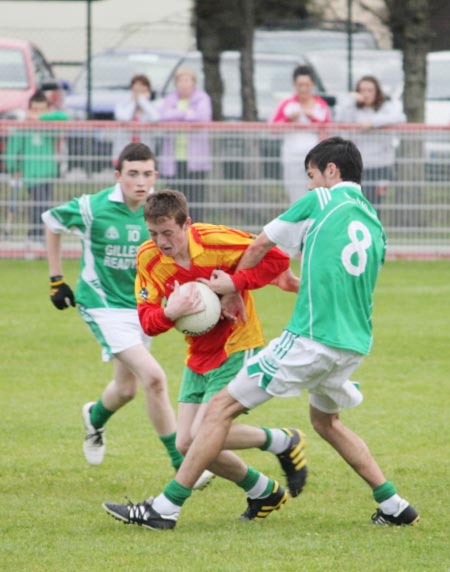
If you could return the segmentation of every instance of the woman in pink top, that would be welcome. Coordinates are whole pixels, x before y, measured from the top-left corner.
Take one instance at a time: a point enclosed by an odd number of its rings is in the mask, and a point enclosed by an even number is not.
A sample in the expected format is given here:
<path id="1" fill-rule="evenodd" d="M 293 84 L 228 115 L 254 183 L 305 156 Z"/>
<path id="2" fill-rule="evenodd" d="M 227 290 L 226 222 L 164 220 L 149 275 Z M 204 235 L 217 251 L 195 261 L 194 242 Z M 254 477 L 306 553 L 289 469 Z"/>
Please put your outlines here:
<path id="1" fill-rule="evenodd" d="M 270 121 L 274 123 L 311 124 L 323 123 L 331 121 L 331 115 L 329 105 L 321 98 L 314 95 L 315 83 L 313 70 L 308 66 L 300 65 L 293 71 L 293 83 L 296 94 L 281 102 Z M 307 178 L 304 166 L 304 158 L 309 150 L 318 143 L 318 135 L 316 131 L 302 131 L 293 131 L 286 134 L 283 142 L 281 155 L 285 188 L 291 203 L 299 199 L 307 191 Z"/>

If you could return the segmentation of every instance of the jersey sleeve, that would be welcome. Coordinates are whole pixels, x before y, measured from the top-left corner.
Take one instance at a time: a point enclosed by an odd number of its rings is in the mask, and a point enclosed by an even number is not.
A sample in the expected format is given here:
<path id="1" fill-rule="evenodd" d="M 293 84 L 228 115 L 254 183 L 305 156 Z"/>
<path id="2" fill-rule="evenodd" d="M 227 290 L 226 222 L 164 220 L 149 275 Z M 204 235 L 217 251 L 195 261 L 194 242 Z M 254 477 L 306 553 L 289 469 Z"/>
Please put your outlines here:
<path id="1" fill-rule="evenodd" d="M 298 201 L 293 204 L 290 208 L 273 220 L 264 226 L 264 231 L 270 241 L 274 243 L 291 257 L 295 256 L 301 251 L 304 238 L 313 221 L 312 216 L 317 199 L 315 191 L 310 191 Z"/>
<path id="2" fill-rule="evenodd" d="M 232 275 L 233 282 L 237 290 L 257 289 L 268 284 L 288 268 L 290 259 L 281 250 L 274 248 L 269 251 L 256 267 L 235 271 L 244 252 L 253 241 L 255 236 L 243 231 L 223 226 L 203 225 L 198 225 L 198 229 L 202 236 L 202 242 L 205 254 L 209 251 L 208 257 L 214 265 Z M 193 233 L 194 241 L 196 235 Z"/>
<path id="3" fill-rule="evenodd" d="M 156 280 L 152 278 L 152 268 L 154 267 L 156 248 L 148 248 L 149 242 L 145 242 L 140 248 L 137 255 L 137 270 L 135 282 L 135 292 L 138 314 L 142 328 L 147 335 L 152 336 L 165 332 L 174 326 L 174 322 L 165 316 L 163 305 L 164 299 L 164 292 L 162 287 Z"/>
<path id="4" fill-rule="evenodd" d="M 80 198 L 77 197 L 62 205 L 48 210 L 43 213 L 42 218 L 47 227 L 54 233 L 73 233 L 81 236 L 84 232 L 86 228 L 85 218 L 93 215 L 88 207 L 89 200 L 86 195 Z M 81 204 L 87 204 L 83 210 Z"/>
<path id="5" fill-rule="evenodd" d="M 270 283 L 290 266 L 289 257 L 278 248 L 275 247 L 268 251 L 262 260 L 255 267 L 241 270 L 239 270 L 232 275 L 233 282 L 237 290 L 254 289 L 260 288 Z"/>

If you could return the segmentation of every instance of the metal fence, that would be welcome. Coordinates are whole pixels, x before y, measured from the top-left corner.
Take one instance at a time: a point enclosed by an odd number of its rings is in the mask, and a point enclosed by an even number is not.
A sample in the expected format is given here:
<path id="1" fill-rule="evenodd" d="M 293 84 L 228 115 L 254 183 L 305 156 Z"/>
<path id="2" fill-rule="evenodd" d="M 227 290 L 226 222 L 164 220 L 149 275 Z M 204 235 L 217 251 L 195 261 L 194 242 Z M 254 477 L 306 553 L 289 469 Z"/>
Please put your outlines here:
<path id="1" fill-rule="evenodd" d="M 337 134 L 354 140 L 362 151 L 367 169 L 363 187 L 375 204 L 387 232 L 389 256 L 419 258 L 450 257 L 450 128 L 408 124 L 397 128 L 366 130 L 350 125 L 329 124 L 320 128 L 244 123 L 177 124 L 119 124 L 115 122 L 27 122 L 4 121 L 0 123 L 0 257 L 32 258 L 45 256 L 40 215 L 43 210 L 85 193 L 93 193 L 114 184 L 114 160 L 125 144 L 138 139 L 149 144 L 156 153 L 160 173 L 157 188 L 170 187 L 184 191 L 189 198 L 194 218 L 258 232 L 264 224 L 285 209 L 295 197 L 305 191 L 307 183 L 302 164 L 306 150 L 322 138 Z M 65 256 L 79 256 L 79 245 L 76 237 L 66 237 L 63 243 Z M 182 160 L 175 161 L 174 154 L 181 144 L 187 154 Z M 33 139 L 46 151 L 33 155 Z"/>

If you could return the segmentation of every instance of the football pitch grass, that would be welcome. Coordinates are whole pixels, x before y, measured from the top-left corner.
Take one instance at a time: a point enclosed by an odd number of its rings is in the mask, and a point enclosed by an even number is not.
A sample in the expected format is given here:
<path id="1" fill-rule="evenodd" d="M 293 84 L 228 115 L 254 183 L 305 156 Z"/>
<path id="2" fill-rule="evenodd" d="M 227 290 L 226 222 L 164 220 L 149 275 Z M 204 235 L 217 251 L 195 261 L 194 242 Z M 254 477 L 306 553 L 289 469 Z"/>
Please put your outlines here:
<path id="1" fill-rule="evenodd" d="M 184 508 L 175 530 L 163 532 L 122 525 L 103 512 L 102 501 L 135 502 L 159 493 L 172 474 L 167 457 L 146 417 L 142 393 L 109 421 L 107 428 L 107 452 L 102 466 L 88 467 L 82 455 L 81 405 L 97 398 L 111 376 L 110 365 L 101 363 L 99 348 L 74 308 L 60 313 L 49 303 L 46 261 L 1 261 L 1 381 L 0 570 L 7 572 L 90 572 L 107 571 L 234 572 L 344 572 L 391 570 L 395 572 L 450 571 L 448 540 L 450 525 L 449 493 L 450 331 L 449 323 L 450 267 L 448 262 L 388 262 L 380 275 L 375 302 L 373 351 L 353 377 L 360 382 L 365 399 L 360 407 L 342 414 L 343 420 L 366 440 L 390 480 L 421 513 L 420 525 L 407 528 L 377 528 L 369 522 L 375 505 L 369 489 L 325 442 L 314 434 L 309 423 L 307 397 L 272 400 L 242 419 L 245 423 L 270 426 L 298 426 L 306 432 L 308 443 L 309 480 L 303 493 L 261 522 L 243 522 L 238 520 L 246 505 L 244 493 L 231 483 L 215 479 L 205 491 L 195 492 Z M 267 340 L 277 335 L 286 323 L 295 297 L 269 286 L 255 293 Z M 154 339 L 153 352 L 168 373 L 171 398 L 175 406 L 185 349 L 182 335 L 173 330 Z M 254 449 L 240 453 L 247 462 L 284 483 L 280 468 L 274 456 Z M 66 281 L 75 285 L 77 262 L 65 262 Z"/>

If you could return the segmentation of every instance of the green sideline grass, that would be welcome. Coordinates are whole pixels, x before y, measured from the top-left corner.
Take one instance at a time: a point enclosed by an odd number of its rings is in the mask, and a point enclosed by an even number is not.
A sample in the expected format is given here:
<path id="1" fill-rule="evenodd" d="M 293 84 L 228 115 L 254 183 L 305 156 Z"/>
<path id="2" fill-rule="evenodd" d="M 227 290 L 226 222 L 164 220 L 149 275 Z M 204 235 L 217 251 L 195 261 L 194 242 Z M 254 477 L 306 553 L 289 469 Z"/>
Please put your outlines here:
<path id="1" fill-rule="evenodd" d="M 83 432 L 79 410 L 84 402 L 96 399 L 111 375 L 110 366 L 101 363 L 99 349 L 74 308 L 60 313 L 47 300 L 47 267 L 44 261 L 0 261 L 2 310 L 0 318 L 1 350 L 1 380 L 0 569 L 5 572 L 160 571 L 200 572 L 207 571 L 342 572 L 392 570 L 396 572 L 450 571 L 448 532 L 450 523 L 448 486 L 450 473 L 448 427 L 449 406 L 450 336 L 448 305 L 450 297 L 450 265 L 446 262 L 391 262 L 385 266 L 378 285 L 374 318 L 375 346 L 355 376 L 366 398 L 361 407 L 343 414 L 344 420 L 365 438 L 388 476 L 421 513 L 420 525 L 412 528 L 374 528 L 369 521 L 375 506 L 369 489 L 309 427 L 306 395 L 296 399 L 274 400 L 245 417 L 248 423 L 272 426 L 301 426 L 308 435 L 309 482 L 303 494 L 263 522 L 245 523 L 236 519 L 246 506 L 243 492 L 232 484 L 216 479 L 206 491 L 196 492 L 184 508 L 175 531 L 157 532 L 121 524 L 105 514 L 100 505 L 104 501 L 139 501 L 151 494 L 158 494 L 172 473 L 164 451 L 146 419 L 142 393 L 108 423 L 107 453 L 102 466 L 87 467 L 81 452 Z M 294 297 L 269 286 L 255 294 L 268 339 L 278 334 L 287 320 Z M 155 339 L 153 351 L 169 375 L 171 396 L 175 404 L 184 353 L 183 338 L 174 330 Z M 260 451 L 245 451 L 242 457 L 274 478 L 283 479 L 275 457 Z M 74 285 L 77 268 L 76 262 L 66 262 L 66 278 Z"/>

